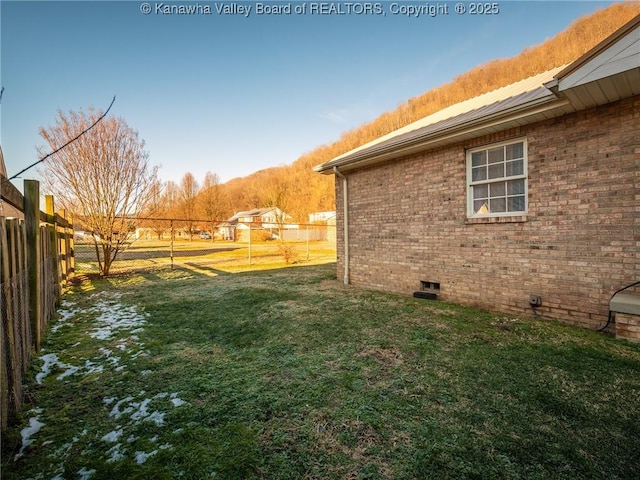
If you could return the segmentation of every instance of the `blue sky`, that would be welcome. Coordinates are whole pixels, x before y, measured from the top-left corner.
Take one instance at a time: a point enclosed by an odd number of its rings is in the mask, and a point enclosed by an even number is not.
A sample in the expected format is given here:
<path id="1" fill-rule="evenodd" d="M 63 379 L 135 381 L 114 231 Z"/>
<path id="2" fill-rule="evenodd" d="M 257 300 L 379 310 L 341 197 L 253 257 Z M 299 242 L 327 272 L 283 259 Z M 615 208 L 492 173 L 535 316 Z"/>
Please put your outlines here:
<path id="1" fill-rule="evenodd" d="M 1 141 L 9 177 L 38 159 L 36 147 L 45 145 L 37 131 L 54 123 L 57 111 L 85 110 L 90 106 L 105 110 L 114 95 L 118 96 L 110 114 L 123 118 L 145 140 L 152 164 L 160 165 L 160 178 L 177 182 L 189 171 L 201 182 L 207 170 L 217 173 L 223 182 L 264 168 L 288 164 L 320 145 L 337 140 L 342 133 L 371 120 L 411 98 L 452 80 L 456 76 L 491 59 L 510 57 L 557 34 L 577 18 L 603 8 L 612 2 L 580 1 L 499 1 L 497 15 L 456 14 L 454 2 L 380 1 L 382 13 L 372 15 L 307 13 L 313 4 L 327 3 L 346 11 L 346 2 L 279 1 L 281 5 L 292 4 L 291 14 L 257 15 L 255 1 L 226 1 L 150 2 L 151 14 L 142 14 L 140 1 L 17 2 L 1 0 L 1 84 L 4 88 L 1 109 Z M 440 5 L 439 15 L 414 17 L 394 13 L 393 4 Z M 192 5 L 203 13 L 192 15 L 162 15 L 162 5 Z M 216 4 L 251 6 L 250 16 L 217 13 Z M 307 14 L 295 14 L 293 7 L 306 3 Z M 22 177 L 39 178 L 35 168 Z M 203 12 L 208 5 L 211 15 Z"/>

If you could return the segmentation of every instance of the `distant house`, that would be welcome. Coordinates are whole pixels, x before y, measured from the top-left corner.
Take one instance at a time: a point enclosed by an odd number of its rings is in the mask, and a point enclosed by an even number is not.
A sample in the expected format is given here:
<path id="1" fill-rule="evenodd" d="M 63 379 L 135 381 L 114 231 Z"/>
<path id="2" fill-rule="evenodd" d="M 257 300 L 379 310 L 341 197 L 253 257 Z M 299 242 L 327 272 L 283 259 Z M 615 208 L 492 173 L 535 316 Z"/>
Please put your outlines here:
<path id="1" fill-rule="evenodd" d="M 336 218 L 336 210 L 332 211 L 316 212 L 309 214 L 308 219 L 309 223 L 322 223 L 322 222 L 326 223 L 328 220 Z"/>
<path id="2" fill-rule="evenodd" d="M 315 167 L 319 173 L 336 175 L 338 273 L 345 283 L 410 294 L 417 291 L 445 300 L 512 314 L 533 314 L 591 328 L 607 323 L 611 295 L 617 290 L 640 279 L 640 17 L 636 18 L 578 60 L 447 108 Z"/>
<path id="3" fill-rule="evenodd" d="M 293 217 L 276 207 L 267 207 L 238 212 L 226 221 L 219 225 L 219 230 L 224 239 L 238 241 L 249 241 L 248 233 L 251 228 L 252 233 L 252 240 L 258 236 L 262 238 L 278 238 L 282 230 L 298 228 L 298 225 L 289 223 Z"/>
<path id="4" fill-rule="evenodd" d="M 310 226 L 308 227 L 309 231 L 310 240 L 336 242 L 336 210 L 330 211 L 316 212 L 309 214 L 308 219 Z"/>

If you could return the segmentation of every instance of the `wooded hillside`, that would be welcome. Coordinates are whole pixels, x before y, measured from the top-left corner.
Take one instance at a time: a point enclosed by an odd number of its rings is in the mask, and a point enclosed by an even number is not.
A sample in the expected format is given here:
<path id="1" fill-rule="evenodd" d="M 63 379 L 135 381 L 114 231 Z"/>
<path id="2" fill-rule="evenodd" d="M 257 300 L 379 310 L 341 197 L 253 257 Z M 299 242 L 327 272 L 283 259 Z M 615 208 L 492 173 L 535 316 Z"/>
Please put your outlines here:
<path id="1" fill-rule="evenodd" d="M 220 211 L 225 217 L 237 211 L 266 206 L 277 206 L 301 221 L 305 221 L 309 212 L 333 210 L 335 205 L 333 176 L 326 176 L 315 173 L 312 168 L 354 148 L 448 106 L 575 60 L 632 18 L 640 13 L 640 2 L 626 2 L 616 4 L 575 21 L 564 31 L 539 45 L 527 48 L 515 57 L 493 60 L 456 77 L 449 83 L 406 101 L 392 111 L 386 112 L 370 122 L 346 132 L 334 143 L 319 146 L 289 165 L 262 170 L 243 178 L 237 178 L 219 186 L 219 196 L 225 204 Z M 205 188 L 199 195 L 204 197 Z"/>

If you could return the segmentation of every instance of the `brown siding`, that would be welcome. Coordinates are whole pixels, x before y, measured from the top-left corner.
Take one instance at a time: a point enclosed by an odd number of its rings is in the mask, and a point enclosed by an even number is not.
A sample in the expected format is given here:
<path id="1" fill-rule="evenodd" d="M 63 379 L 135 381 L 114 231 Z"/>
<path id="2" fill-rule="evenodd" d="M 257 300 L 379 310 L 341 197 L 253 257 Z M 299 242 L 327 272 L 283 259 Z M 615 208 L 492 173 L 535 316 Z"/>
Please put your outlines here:
<path id="1" fill-rule="evenodd" d="M 593 328 L 606 322 L 609 297 L 616 289 L 640 278 L 638 251 L 640 247 L 640 96 L 609 105 L 430 151 L 378 166 L 347 173 L 349 185 L 350 279 L 352 284 L 409 294 L 420 289 L 420 280 L 440 282 L 440 299 L 486 308 L 511 314 L 532 314 L 527 300 L 531 294 L 542 296 L 543 306 L 537 310 L 542 316 Z M 525 136 L 528 143 L 528 194 L 529 208 L 527 216 L 492 222 L 466 220 L 466 149 L 481 145 Z M 344 265 L 343 245 L 342 180 L 336 177 L 338 278 L 342 278 Z"/>

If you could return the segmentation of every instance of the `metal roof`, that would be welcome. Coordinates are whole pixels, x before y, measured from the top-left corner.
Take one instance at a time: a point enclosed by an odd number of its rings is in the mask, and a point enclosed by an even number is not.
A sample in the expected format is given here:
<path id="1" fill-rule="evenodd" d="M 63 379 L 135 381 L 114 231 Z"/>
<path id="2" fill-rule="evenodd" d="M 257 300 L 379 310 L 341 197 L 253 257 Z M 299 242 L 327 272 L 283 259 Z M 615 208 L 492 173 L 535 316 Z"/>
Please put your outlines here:
<path id="1" fill-rule="evenodd" d="M 471 126 L 480 121 L 486 122 L 497 115 L 505 115 L 512 114 L 526 107 L 542 106 L 559 99 L 552 91 L 544 87 L 544 84 L 554 79 L 554 75 L 564 68 L 563 66 L 548 71 L 453 105 L 367 143 L 315 168 L 315 170 L 328 173 L 335 166 L 341 166 L 370 155 L 380 154 L 390 150 L 402 150 L 402 147 L 411 147 L 413 143 L 420 143 L 427 139 L 450 132 L 454 129 L 460 129 Z"/>

